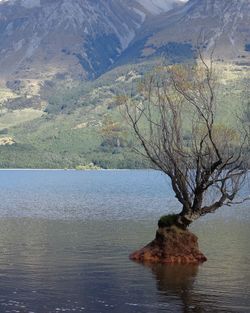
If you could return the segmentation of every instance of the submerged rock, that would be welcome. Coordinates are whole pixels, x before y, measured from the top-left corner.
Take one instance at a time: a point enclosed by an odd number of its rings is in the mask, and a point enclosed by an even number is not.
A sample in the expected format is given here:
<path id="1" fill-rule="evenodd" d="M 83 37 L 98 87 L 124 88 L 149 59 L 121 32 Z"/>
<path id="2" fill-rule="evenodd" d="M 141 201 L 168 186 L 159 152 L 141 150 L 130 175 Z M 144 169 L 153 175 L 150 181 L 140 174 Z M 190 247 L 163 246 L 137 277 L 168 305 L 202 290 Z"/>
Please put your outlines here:
<path id="1" fill-rule="evenodd" d="M 147 245 L 141 249 L 135 252 L 130 255 L 130 259 L 136 261 L 144 263 L 156 263 L 179 264 L 197 264 L 205 262 L 208 259 L 199 251 L 198 242 L 198 238 L 192 233 L 188 230 L 184 230 L 179 228 L 175 226 L 160 228 L 157 230 L 155 239 Z"/>

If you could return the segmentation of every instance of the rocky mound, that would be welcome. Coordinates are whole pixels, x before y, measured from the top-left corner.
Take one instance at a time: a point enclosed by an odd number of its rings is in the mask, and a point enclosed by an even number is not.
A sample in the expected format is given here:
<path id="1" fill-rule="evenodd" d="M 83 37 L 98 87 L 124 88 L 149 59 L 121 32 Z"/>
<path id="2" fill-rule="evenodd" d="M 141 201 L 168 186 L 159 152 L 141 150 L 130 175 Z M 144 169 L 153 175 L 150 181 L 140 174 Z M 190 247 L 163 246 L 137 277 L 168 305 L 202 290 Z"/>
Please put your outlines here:
<path id="1" fill-rule="evenodd" d="M 182 230 L 175 226 L 170 227 L 158 228 L 155 239 L 147 245 L 141 249 L 135 252 L 130 255 L 130 259 L 136 261 L 144 263 L 155 263 L 178 264 L 198 264 L 203 262 L 208 259 L 199 251 L 198 242 L 198 238 L 192 233 L 188 230 Z"/>

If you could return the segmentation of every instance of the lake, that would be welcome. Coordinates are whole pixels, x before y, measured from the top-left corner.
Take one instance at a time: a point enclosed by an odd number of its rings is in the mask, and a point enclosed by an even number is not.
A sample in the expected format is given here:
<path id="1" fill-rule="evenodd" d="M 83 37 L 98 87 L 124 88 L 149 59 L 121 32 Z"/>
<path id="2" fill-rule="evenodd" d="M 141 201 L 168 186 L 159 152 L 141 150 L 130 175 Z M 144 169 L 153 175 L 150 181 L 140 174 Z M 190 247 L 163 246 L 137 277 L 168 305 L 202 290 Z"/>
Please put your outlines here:
<path id="1" fill-rule="evenodd" d="M 250 312 L 250 203 L 224 208 L 195 222 L 191 229 L 198 236 L 201 250 L 208 258 L 207 262 L 200 266 L 145 266 L 132 262 L 127 258 L 130 253 L 146 244 L 154 238 L 158 219 L 161 215 L 178 210 L 179 206 L 172 193 L 168 179 L 157 171 L 88 171 L 2 170 L 0 177 L 0 312 L 32 313 L 73 312 L 101 313 L 106 312 L 124 313 L 191 312 L 199 313 L 204 312 Z M 249 194 L 249 185 L 248 180 L 242 193 Z"/>

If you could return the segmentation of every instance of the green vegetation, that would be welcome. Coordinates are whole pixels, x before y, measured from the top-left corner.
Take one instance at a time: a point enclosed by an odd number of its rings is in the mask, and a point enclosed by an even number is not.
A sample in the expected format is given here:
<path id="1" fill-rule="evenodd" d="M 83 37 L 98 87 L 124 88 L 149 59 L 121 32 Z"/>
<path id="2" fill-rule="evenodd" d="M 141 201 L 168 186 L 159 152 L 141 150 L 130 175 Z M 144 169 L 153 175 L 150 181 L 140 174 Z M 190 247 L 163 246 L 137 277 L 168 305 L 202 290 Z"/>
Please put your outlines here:
<path id="1" fill-rule="evenodd" d="M 178 216 L 177 214 L 168 214 L 170 215 L 165 215 L 160 218 L 158 222 L 158 227 L 161 228 L 167 227 L 171 227 L 171 226 L 176 224 Z"/>
<path id="2" fill-rule="evenodd" d="M 92 163 L 90 163 L 86 165 L 80 165 L 76 166 L 76 170 L 101 170 L 102 168 Z"/>
<path id="3" fill-rule="evenodd" d="M 9 111 L 4 114 L 0 115 L 0 129 L 13 127 L 35 119 L 42 116 L 44 113 L 43 111 L 34 109 L 32 108 L 27 108 L 22 110 L 18 109 L 13 111 Z"/>
<path id="4" fill-rule="evenodd" d="M 124 66 L 110 71 L 93 82 L 82 82 L 55 78 L 53 81 L 45 81 L 39 91 L 36 83 L 36 101 L 30 102 L 34 107 L 23 108 L 23 102 L 19 101 L 14 104 L 21 106 L 14 109 L 8 108 L 6 100 L 7 95 L 13 99 L 19 97 L 27 98 L 27 85 L 23 93 L 19 89 L 17 94 L 12 90 L 2 87 L 1 99 L 2 107 L 0 114 L 0 137 L 12 137 L 15 143 L 10 146 L 4 145 L 0 146 L 0 167 L 7 168 L 75 168 L 80 165 L 92 163 L 101 168 L 143 168 L 149 166 L 148 162 L 132 150 L 134 146 L 138 147 L 133 135 L 121 113 L 121 109 L 118 95 L 129 93 L 136 94 L 138 82 L 143 74 L 154 67 L 156 63 L 149 63 L 132 66 Z M 229 69 L 221 85 L 220 99 L 222 104 L 218 109 L 221 121 L 233 121 L 232 112 L 237 111 L 240 101 L 241 82 L 240 78 L 246 76 L 247 70 L 240 67 Z M 34 90 L 30 90 L 30 94 L 34 94 Z"/>

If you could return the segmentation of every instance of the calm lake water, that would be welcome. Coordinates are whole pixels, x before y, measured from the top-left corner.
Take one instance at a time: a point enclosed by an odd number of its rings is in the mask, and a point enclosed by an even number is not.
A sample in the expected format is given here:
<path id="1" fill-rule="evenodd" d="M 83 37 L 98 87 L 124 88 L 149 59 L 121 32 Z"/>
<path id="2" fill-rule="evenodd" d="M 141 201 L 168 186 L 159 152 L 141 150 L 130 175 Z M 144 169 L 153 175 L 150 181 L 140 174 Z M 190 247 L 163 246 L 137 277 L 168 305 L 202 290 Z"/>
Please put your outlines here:
<path id="1" fill-rule="evenodd" d="M 199 236 L 200 247 L 209 260 L 201 266 L 143 266 L 127 260 L 129 253 L 152 240 L 155 234 L 157 221 L 160 215 L 175 211 L 179 206 L 176 202 L 167 179 L 157 171 L 92 171 L 88 172 L 72 171 L 0 171 L 0 312 L 32 313 L 75 312 L 100 313 L 104 312 L 127 313 L 181 312 L 185 313 L 218 312 L 250 312 L 250 203 L 232 208 L 226 207 L 213 214 L 198 221 L 192 226 L 192 231 Z M 247 181 L 243 194 L 249 194 L 249 185 Z"/>

